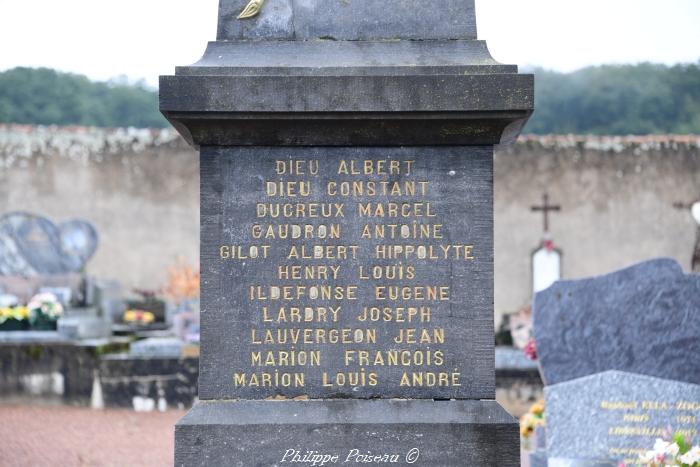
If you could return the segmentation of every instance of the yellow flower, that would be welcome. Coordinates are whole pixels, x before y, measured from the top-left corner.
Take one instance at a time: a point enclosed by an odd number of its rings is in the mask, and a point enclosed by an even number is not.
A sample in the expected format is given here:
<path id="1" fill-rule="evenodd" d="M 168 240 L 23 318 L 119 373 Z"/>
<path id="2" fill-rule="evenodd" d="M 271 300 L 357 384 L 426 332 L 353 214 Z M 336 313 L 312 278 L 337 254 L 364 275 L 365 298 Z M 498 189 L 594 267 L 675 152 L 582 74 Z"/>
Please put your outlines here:
<path id="1" fill-rule="evenodd" d="M 544 410 L 544 403 L 543 401 L 539 401 L 531 406 L 530 410 L 530 414 L 531 413 L 535 415 L 540 416 L 543 414 Z"/>
<path id="2" fill-rule="evenodd" d="M 14 310 L 14 314 L 15 318 L 20 320 L 27 319 L 29 316 L 29 309 L 26 307 L 21 306 L 19 307 L 15 307 Z"/>
<path id="3" fill-rule="evenodd" d="M 152 312 L 141 310 L 127 310 L 124 314 L 123 318 L 125 322 L 132 322 L 143 323 L 148 324 L 154 322 L 155 318 L 154 314 Z"/>

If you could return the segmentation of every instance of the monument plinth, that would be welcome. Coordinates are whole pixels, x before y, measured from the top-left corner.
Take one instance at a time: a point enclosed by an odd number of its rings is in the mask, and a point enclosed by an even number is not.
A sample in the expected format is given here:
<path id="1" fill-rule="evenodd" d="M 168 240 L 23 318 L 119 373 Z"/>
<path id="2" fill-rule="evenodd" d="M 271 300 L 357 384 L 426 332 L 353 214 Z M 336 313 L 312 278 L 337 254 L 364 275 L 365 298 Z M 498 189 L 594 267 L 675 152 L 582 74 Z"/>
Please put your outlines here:
<path id="1" fill-rule="evenodd" d="M 519 465 L 518 423 L 495 403 L 493 316 L 493 145 L 513 140 L 533 109 L 533 77 L 492 60 L 484 43 L 476 40 L 473 0 L 449 0 L 440 5 L 404 0 L 266 0 L 257 17 L 237 20 L 247 1 L 220 0 L 218 37 L 199 62 L 160 79 L 161 111 L 190 142 L 201 149 L 201 257 L 202 289 L 200 401 L 176 426 L 176 465 L 324 465 L 353 462 L 454 466 Z"/>

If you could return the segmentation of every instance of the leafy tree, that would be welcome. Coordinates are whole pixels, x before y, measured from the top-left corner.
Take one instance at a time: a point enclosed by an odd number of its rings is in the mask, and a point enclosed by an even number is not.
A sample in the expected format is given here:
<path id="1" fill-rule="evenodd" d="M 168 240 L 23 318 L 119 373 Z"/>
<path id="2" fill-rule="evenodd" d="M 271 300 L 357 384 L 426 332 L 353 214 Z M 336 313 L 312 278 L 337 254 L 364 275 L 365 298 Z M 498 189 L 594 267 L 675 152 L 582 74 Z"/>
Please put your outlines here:
<path id="1" fill-rule="evenodd" d="M 533 70 L 536 76 L 536 111 L 524 131 L 539 134 L 557 133 L 628 134 L 668 133 L 700 133 L 700 63 L 668 66 L 645 63 L 637 65 L 610 65 L 586 68 L 567 74 L 538 69 Z M 157 93 L 141 83 L 131 84 L 124 77 L 108 82 L 92 82 L 84 76 L 59 72 L 49 69 L 16 68 L 0 73 L 0 122 L 13 123 L 104 126 L 165 127 L 167 122 L 158 111 Z"/>
<path id="2" fill-rule="evenodd" d="M 637 65 L 610 65 L 586 68 L 566 74 L 538 69 L 533 70 L 536 76 L 536 111 L 524 131 L 539 134 L 560 133 L 626 134 L 675 133 L 700 133 L 700 64 L 677 65 L 672 67 L 645 63 Z"/>
<path id="3" fill-rule="evenodd" d="M 138 127 L 166 127 L 168 122 L 159 114 L 157 92 L 148 89 L 141 83 L 133 85 L 124 81 L 104 82 L 92 82 L 85 76 L 59 72 L 45 68 L 33 69 L 19 67 L 0 73 L 0 122 L 10 123 L 76 125 L 111 127 L 133 126 Z"/>

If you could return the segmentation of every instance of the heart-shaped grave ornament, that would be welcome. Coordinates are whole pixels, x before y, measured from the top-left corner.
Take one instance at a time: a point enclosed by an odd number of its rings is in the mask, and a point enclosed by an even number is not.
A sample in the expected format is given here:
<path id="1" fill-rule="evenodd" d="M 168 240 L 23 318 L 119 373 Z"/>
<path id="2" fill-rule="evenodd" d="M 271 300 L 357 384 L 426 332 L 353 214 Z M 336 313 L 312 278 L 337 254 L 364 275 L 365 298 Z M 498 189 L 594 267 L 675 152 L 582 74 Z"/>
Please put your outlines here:
<path id="1" fill-rule="evenodd" d="M 83 220 L 72 219 L 57 225 L 44 217 L 22 212 L 13 212 L 0 217 L 0 275 L 11 276 L 11 275 L 28 276 L 73 273 L 80 272 L 96 250 L 98 243 L 97 233 L 93 225 Z"/>

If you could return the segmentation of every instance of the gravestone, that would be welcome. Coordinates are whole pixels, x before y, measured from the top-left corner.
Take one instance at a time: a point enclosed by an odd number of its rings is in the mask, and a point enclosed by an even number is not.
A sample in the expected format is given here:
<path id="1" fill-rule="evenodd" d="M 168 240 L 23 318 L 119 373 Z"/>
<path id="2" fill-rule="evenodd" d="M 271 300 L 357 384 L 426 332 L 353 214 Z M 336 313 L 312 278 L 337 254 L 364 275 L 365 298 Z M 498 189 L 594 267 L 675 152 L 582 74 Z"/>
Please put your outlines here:
<path id="1" fill-rule="evenodd" d="M 700 274 L 684 274 L 678 263 L 670 259 L 655 259 L 603 276 L 582 280 L 560 281 L 536 295 L 534 302 L 534 331 L 541 371 L 546 384 L 550 385 L 609 370 L 618 370 L 696 384 L 700 384 L 700 317 Z"/>
<path id="2" fill-rule="evenodd" d="M 547 410 L 547 447 L 551 465 L 570 465 L 574 459 L 581 465 L 599 464 L 616 466 L 620 461 L 630 466 L 637 462 L 640 454 L 652 449 L 655 439 L 662 438 L 667 430 L 683 433 L 692 443 L 700 443 L 700 385 L 692 384 L 617 371 L 607 371 L 551 386 L 545 387 L 545 403 Z"/>
<path id="3" fill-rule="evenodd" d="M 147 358 L 151 357 L 164 358 L 180 358 L 184 344 L 180 339 L 173 337 L 151 337 L 136 341 L 130 344 L 130 355 Z"/>
<path id="4" fill-rule="evenodd" d="M 86 221 L 72 219 L 57 225 L 45 218 L 37 215 L 21 212 L 11 212 L 0 217 L 0 276 L 20 276 L 55 275 L 81 272 L 85 265 L 97 248 L 98 238 L 95 228 Z"/>
<path id="5" fill-rule="evenodd" d="M 57 320 L 57 332 L 64 338 L 72 340 L 98 339 L 107 337 L 111 335 L 110 322 L 94 307 L 83 307 L 79 308 L 65 307 L 63 315 Z"/>
<path id="6" fill-rule="evenodd" d="M 177 68 L 174 76 L 160 77 L 160 110 L 186 138 L 200 149 L 201 203 L 201 352 L 198 404 L 175 426 L 175 465 L 325 465 L 362 462 L 452 466 L 519 465 L 518 423 L 494 402 L 493 275 L 493 145 L 512 141 L 532 111 L 533 78 L 492 60 L 483 41 L 477 41 L 473 0 L 450 0 L 439 6 L 413 1 L 268 0 L 256 18 L 236 20 L 246 0 L 220 0 L 218 36 L 197 64 Z"/>

